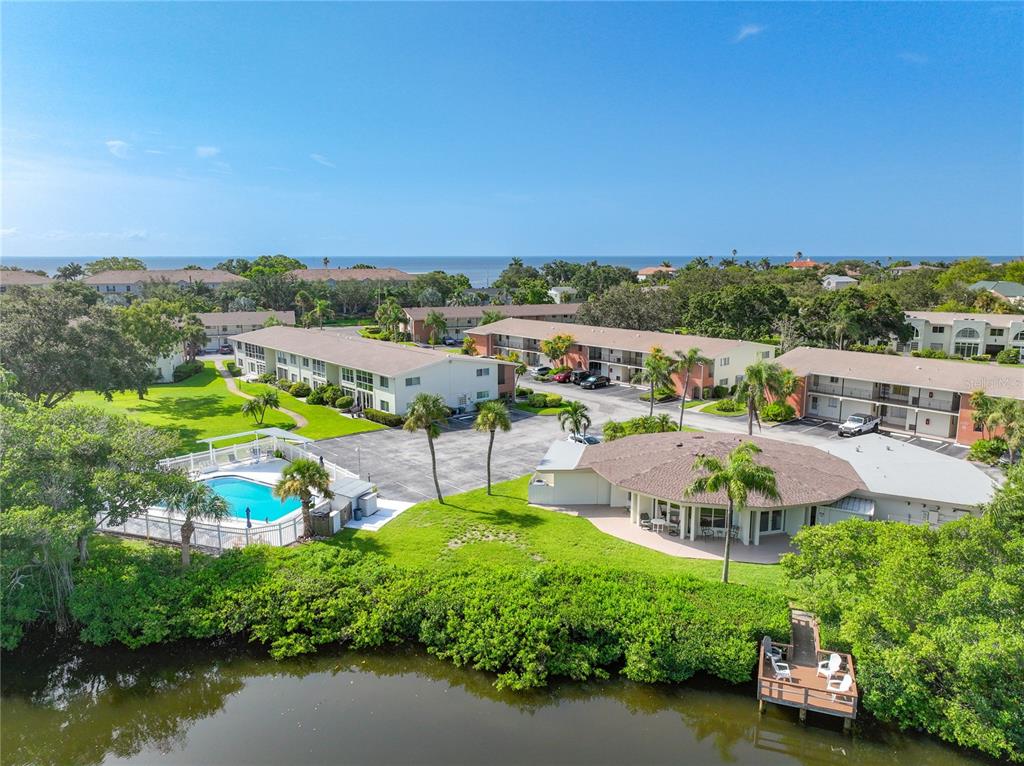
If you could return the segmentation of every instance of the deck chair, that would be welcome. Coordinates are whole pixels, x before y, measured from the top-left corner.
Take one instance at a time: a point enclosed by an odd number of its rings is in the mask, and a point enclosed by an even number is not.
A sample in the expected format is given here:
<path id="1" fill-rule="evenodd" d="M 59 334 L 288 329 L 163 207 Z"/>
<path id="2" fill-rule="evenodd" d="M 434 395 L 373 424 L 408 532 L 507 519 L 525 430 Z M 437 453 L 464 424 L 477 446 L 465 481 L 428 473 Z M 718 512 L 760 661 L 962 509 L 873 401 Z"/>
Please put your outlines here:
<path id="1" fill-rule="evenodd" d="M 771 657 L 772 666 L 777 680 L 789 681 L 793 681 L 790 666 L 786 663 L 778 661 Z"/>
<path id="2" fill-rule="evenodd" d="M 773 660 L 778 661 L 782 660 L 782 650 L 774 646 L 769 636 L 765 636 L 762 640 L 762 648 L 766 656 Z"/>
<path id="3" fill-rule="evenodd" d="M 836 653 L 832 653 L 828 660 L 818 662 L 816 676 L 825 678 L 831 680 L 832 676 L 836 674 L 841 666 L 842 660 L 841 656 Z"/>
<path id="4" fill-rule="evenodd" d="M 832 692 L 832 700 L 837 702 L 837 696 L 841 694 L 847 694 L 851 688 L 853 683 L 852 675 L 844 674 L 842 678 L 829 680 L 827 686 L 828 691 Z"/>
<path id="5" fill-rule="evenodd" d="M 642 529 L 646 529 L 650 530 L 652 527 L 650 514 L 645 512 L 640 514 L 640 526 Z"/>

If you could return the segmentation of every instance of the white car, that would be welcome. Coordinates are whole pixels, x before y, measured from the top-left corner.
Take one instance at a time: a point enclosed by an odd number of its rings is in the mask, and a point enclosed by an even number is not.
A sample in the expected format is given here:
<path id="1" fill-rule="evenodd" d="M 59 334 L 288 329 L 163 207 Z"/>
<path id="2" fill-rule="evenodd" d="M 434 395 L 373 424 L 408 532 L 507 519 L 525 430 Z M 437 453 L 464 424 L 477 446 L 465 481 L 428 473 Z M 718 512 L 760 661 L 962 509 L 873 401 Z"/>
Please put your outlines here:
<path id="1" fill-rule="evenodd" d="M 880 416 L 876 415 L 861 413 L 850 415 L 845 422 L 840 425 L 838 433 L 840 437 L 861 435 L 861 434 L 878 431 L 881 421 Z"/>
<path id="2" fill-rule="evenodd" d="M 590 445 L 601 444 L 601 438 L 593 435 L 570 434 L 567 438 L 567 441 L 577 442 L 581 444 Z"/>

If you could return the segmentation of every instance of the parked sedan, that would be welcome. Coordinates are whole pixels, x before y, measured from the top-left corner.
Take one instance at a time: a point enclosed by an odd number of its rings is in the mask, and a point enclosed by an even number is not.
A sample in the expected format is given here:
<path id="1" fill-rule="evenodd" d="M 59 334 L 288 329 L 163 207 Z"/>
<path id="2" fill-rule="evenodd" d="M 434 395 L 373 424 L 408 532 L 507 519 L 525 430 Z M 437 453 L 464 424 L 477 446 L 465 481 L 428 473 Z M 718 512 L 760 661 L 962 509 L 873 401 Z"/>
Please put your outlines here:
<path id="1" fill-rule="evenodd" d="M 234 348 L 229 344 L 223 344 L 217 348 L 217 352 L 220 354 L 234 354 Z"/>
<path id="2" fill-rule="evenodd" d="M 569 383 L 571 379 L 571 371 L 563 371 L 553 376 L 553 380 L 558 383 Z"/>
<path id="3" fill-rule="evenodd" d="M 584 435 L 574 433 L 567 437 L 567 441 L 570 441 L 587 445 L 594 445 L 602 443 L 600 437 L 588 434 Z"/>
<path id="4" fill-rule="evenodd" d="M 543 377 L 551 373 L 552 368 L 548 366 L 539 366 L 531 370 L 533 378 L 538 378 Z"/>
<path id="5" fill-rule="evenodd" d="M 609 386 L 611 381 L 609 377 L 601 375 L 592 375 L 581 382 L 580 385 L 582 389 L 595 389 Z"/>
<path id="6" fill-rule="evenodd" d="M 575 370 L 571 372 L 571 382 L 575 385 L 579 385 L 593 373 L 587 370 Z"/>

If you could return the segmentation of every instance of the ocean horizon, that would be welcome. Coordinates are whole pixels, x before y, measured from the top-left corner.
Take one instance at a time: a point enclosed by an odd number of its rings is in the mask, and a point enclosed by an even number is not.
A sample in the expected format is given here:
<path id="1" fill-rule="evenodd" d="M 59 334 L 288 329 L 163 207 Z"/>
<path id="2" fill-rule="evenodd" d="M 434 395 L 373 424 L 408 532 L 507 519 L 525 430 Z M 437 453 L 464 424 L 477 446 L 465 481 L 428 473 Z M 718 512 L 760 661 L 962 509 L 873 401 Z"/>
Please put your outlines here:
<path id="1" fill-rule="evenodd" d="M 382 257 L 342 258 L 330 257 L 329 267 L 347 267 L 360 262 L 379 267 L 391 267 L 414 274 L 438 270 L 466 275 L 474 287 L 488 287 L 511 261 L 511 257 L 487 256 L 483 257 L 467 256 L 407 256 L 394 258 Z M 635 270 L 648 266 L 655 266 L 666 260 L 676 266 L 681 266 L 699 257 L 704 257 L 718 263 L 725 256 L 687 256 L 671 257 L 621 256 L 601 257 L 579 256 L 521 256 L 523 263 L 537 267 L 555 260 L 563 260 L 575 263 L 598 262 L 602 264 L 628 267 Z M 85 264 L 105 256 L 82 257 L 69 259 L 61 256 L 4 256 L 1 264 L 31 270 L 43 270 L 52 275 L 57 268 L 71 262 Z M 150 269 L 171 269 L 194 265 L 209 269 L 226 260 L 230 256 L 126 256 L 140 258 Z M 940 262 L 954 262 L 962 257 L 947 257 L 915 258 L 888 257 L 882 259 L 862 258 L 870 262 L 877 260 L 883 263 L 907 260 L 915 264 L 921 261 Z M 309 268 L 323 268 L 323 257 L 295 257 Z M 852 259 L 852 256 L 814 256 L 813 260 L 823 264 Z M 1015 260 L 1014 256 L 987 257 L 991 263 L 1001 263 Z M 781 263 L 791 260 L 791 256 L 765 256 L 772 262 Z M 737 257 L 738 262 L 759 262 L 763 256 Z"/>

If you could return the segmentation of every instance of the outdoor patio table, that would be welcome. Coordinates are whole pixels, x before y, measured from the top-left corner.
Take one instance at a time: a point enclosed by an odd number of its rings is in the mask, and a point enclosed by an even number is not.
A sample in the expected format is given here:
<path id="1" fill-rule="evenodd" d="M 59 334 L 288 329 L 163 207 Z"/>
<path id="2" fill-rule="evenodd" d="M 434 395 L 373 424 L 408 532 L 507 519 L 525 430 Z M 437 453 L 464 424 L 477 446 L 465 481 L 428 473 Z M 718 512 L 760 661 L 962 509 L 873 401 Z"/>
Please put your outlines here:
<path id="1" fill-rule="evenodd" d="M 664 532 L 666 525 L 666 520 L 661 518 L 657 518 L 652 521 L 652 527 L 653 531 L 658 532 Z"/>

